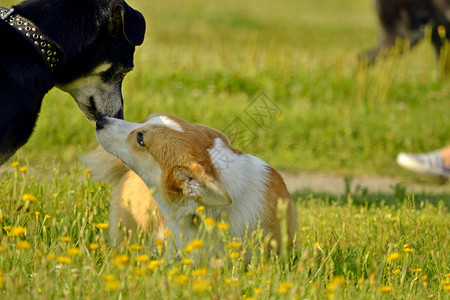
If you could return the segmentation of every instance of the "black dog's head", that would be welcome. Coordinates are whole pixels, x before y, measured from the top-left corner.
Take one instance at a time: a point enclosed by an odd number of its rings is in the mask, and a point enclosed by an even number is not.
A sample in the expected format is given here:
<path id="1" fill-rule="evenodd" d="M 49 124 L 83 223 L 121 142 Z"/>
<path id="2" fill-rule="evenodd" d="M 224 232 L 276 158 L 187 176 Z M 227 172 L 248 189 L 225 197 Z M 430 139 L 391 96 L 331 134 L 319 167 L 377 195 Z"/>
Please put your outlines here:
<path id="1" fill-rule="evenodd" d="M 16 6 L 16 11 L 20 14 L 34 22 L 46 35 L 60 46 L 64 56 L 64 63 L 54 72 L 56 86 L 72 95 L 81 109 L 90 121 L 103 117 L 110 117 L 123 118 L 123 102 L 121 88 L 124 76 L 133 69 L 133 58 L 135 47 L 143 43 L 145 31 L 145 21 L 142 15 L 131 7 L 123 0 L 28 0 Z"/>

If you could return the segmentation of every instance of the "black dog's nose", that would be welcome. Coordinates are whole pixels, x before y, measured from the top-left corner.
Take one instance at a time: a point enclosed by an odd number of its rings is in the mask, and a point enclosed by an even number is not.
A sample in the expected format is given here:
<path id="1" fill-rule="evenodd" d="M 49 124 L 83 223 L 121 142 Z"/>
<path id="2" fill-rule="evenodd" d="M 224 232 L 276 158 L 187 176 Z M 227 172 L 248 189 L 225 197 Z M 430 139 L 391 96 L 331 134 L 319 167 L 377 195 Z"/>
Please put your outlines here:
<path id="1" fill-rule="evenodd" d="M 104 127 L 108 122 L 109 121 L 105 118 L 104 117 L 97 119 L 96 124 L 96 130 L 99 130 L 104 128 Z"/>

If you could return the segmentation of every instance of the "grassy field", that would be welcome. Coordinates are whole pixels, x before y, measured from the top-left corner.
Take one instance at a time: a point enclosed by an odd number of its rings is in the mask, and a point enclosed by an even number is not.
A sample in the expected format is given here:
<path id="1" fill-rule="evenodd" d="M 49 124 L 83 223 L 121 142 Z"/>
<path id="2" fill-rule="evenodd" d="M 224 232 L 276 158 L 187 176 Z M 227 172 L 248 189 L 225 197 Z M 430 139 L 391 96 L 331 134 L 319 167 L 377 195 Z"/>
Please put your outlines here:
<path id="1" fill-rule="evenodd" d="M 204 260 L 192 266 L 190 259 L 195 255 L 207 256 L 208 245 L 198 242 L 198 248 L 188 253 L 180 249 L 180 260 L 168 260 L 166 256 L 175 255 L 167 246 L 171 238 L 158 244 L 164 254 L 154 246 L 161 242 L 142 235 L 139 239 L 115 248 L 109 246 L 107 238 L 108 202 L 111 187 L 93 181 L 77 158 L 97 146 L 93 123 L 87 121 L 70 96 L 55 89 L 46 96 L 35 132 L 27 145 L 0 169 L 0 299 L 245 299 L 380 299 L 449 299 L 450 292 L 450 195 L 407 195 L 400 185 L 389 194 L 370 194 L 363 190 L 343 195 L 311 194 L 305 191 L 294 194 L 299 215 L 299 227 L 296 251 L 277 260 L 264 255 L 248 264 L 243 259 L 246 252 L 262 251 L 253 240 L 230 244 L 224 256 L 217 260 Z M 433 50 L 426 40 L 400 57 L 395 54 L 370 69 L 358 63 L 357 55 L 378 43 L 378 29 L 372 1 L 343 0 L 223 1 L 153 1 L 127 1 L 144 13 L 147 21 L 147 40 L 136 51 L 136 68 L 124 81 L 125 118 L 137 122 L 154 112 L 167 112 L 186 119 L 224 130 L 240 121 L 250 141 L 237 144 L 281 170 L 300 170 L 346 174 L 410 175 L 395 166 L 395 155 L 400 151 L 428 151 L 449 144 L 450 80 L 439 74 Z M 277 108 L 277 115 L 260 119 L 248 115 L 261 100 Z M 2 6 L 19 2 L 8 0 Z"/>

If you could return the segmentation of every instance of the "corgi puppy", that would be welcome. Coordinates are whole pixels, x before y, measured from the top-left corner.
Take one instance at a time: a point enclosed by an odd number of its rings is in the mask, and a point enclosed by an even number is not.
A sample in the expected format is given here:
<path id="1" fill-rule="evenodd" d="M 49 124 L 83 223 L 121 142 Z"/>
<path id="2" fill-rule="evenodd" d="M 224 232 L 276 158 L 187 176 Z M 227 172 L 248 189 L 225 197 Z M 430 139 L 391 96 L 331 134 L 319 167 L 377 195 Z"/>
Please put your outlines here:
<path id="1" fill-rule="evenodd" d="M 289 241 L 293 240 L 297 227 L 297 214 L 295 206 L 280 174 L 261 159 L 241 152 L 231 147 L 229 140 L 222 132 L 205 126 L 194 124 L 167 114 L 150 114 L 143 123 L 134 123 L 112 118 L 100 118 L 96 124 L 96 133 L 98 141 L 104 149 L 115 157 L 108 154 L 100 147 L 85 159 L 90 167 L 100 178 L 115 182 L 110 211 L 110 241 L 120 242 L 123 238 L 118 229 L 119 222 L 131 232 L 139 227 L 158 237 L 163 237 L 167 229 L 172 231 L 176 246 L 180 247 L 196 237 L 198 233 L 198 225 L 196 219 L 198 207 L 202 206 L 204 215 L 218 220 L 223 219 L 229 224 L 230 236 L 243 239 L 246 233 L 251 233 L 259 227 L 270 237 L 272 245 L 281 245 L 282 231 L 281 221 L 277 216 L 279 206 L 282 202 L 287 208 L 286 213 L 287 233 Z"/>

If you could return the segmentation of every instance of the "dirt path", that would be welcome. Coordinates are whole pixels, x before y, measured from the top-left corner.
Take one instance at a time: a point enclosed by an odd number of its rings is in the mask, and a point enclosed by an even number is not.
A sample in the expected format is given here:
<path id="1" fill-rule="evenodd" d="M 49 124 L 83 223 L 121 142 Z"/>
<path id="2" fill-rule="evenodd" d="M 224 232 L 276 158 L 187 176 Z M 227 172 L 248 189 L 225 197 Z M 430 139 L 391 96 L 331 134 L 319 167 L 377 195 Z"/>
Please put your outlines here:
<path id="1" fill-rule="evenodd" d="M 356 187 L 366 188 L 371 192 L 394 192 L 394 186 L 399 183 L 406 188 L 407 193 L 417 193 L 421 192 L 432 193 L 450 193 L 450 183 L 439 183 L 439 181 L 427 183 L 415 183 L 408 179 L 403 178 L 368 176 L 363 176 L 357 177 L 355 176 L 351 182 L 351 191 L 354 191 Z M 307 189 L 313 192 L 321 192 L 337 194 L 343 194 L 345 191 L 345 182 L 343 176 L 304 172 L 294 173 L 281 172 L 282 175 L 290 192 Z"/>

